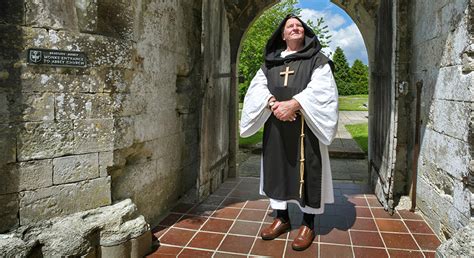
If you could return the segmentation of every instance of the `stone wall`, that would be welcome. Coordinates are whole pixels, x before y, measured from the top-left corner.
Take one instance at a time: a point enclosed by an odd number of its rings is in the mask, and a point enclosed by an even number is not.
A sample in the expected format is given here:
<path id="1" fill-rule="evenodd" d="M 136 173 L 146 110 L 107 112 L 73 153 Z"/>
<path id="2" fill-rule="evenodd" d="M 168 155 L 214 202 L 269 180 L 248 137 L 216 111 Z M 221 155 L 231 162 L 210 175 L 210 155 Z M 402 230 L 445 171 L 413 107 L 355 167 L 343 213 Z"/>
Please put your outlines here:
<path id="1" fill-rule="evenodd" d="M 147 0 L 54 0 L 8 0 L 0 2 L 0 135 L 0 207 L 8 207 L 0 212 L 0 233 L 15 227 L 102 206 L 130 197 L 150 224 L 157 223 L 157 219 L 190 189 L 197 193 L 201 187 L 197 178 L 208 189 L 203 195 L 216 188 L 227 174 L 221 173 L 228 163 L 228 129 L 229 75 L 229 35 L 222 1 L 203 1 Z M 26 50 L 32 47 L 86 52 L 88 63 L 87 68 L 60 68 L 26 64 Z M 203 49 L 210 50 L 205 58 L 213 67 L 203 71 Z M 202 17 L 209 19 L 209 34 L 203 35 Z M 207 169 L 200 174 L 201 160 L 208 158 Z M 208 144 L 210 156 L 203 156 L 202 144 Z M 216 121 L 223 123 L 222 127 L 210 126 Z M 210 130 L 204 139 L 201 134 Z M 203 123 L 203 113 L 207 116 Z"/>
<path id="2" fill-rule="evenodd" d="M 410 60 L 411 94 L 415 94 L 415 83 L 423 83 L 423 89 L 421 101 L 421 147 L 418 165 L 417 204 L 420 210 L 425 214 L 436 233 L 442 238 L 449 238 L 455 232 L 468 224 L 471 216 L 470 204 L 472 196 L 472 190 L 467 187 L 467 178 L 469 174 L 469 163 L 472 158 L 469 145 L 470 119 L 469 115 L 472 109 L 474 77 L 471 69 L 465 69 L 463 62 L 466 51 L 470 44 L 472 50 L 472 37 L 469 33 L 468 27 L 470 23 L 468 14 L 472 12 L 472 3 L 469 9 L 469 0 L 453 0 L 435 1 L 422 0 L 413 2 L 410 8 L 410 18 L 412 26 L 411 42 L 412 56 Z M 416 112 L 412 112 L 412 122 Z M 413 102 L 412 110 L 416 110 Z"/>

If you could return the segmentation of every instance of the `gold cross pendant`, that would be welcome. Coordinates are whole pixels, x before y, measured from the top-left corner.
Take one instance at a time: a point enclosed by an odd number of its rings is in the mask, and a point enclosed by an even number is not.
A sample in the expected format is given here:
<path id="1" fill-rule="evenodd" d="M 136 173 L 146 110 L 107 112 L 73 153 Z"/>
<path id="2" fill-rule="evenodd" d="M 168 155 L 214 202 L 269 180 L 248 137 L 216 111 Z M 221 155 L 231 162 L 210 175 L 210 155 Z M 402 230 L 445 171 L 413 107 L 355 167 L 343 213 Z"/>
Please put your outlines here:
<path id="1" fill-rule="evenodd" d="M 287 87 L 288 85 L 288 77 L 290 74 L 294 74 L 296 72 L 294 71 L 290 71 L 288 66 L 287 66 L 285 71 L 284 72 L 280 72 L 281 77 L 282 76 L 285 76 L 284 81 L 284 86 Z"/>

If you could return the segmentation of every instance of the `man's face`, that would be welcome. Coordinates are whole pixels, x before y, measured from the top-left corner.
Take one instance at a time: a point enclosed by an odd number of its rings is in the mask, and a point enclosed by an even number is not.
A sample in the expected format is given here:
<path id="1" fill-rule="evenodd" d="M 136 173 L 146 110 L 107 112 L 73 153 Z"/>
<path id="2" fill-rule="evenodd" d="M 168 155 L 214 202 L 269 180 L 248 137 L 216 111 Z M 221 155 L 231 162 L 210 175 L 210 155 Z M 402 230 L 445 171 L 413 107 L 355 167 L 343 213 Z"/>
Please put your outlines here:
<path id="1" fill-rule="evenodd" d="M 286 21 L 283 33 L 283 40 L 287 41 L 301 41 L 302 44 L 304 40 L 304 29 L 301 23 L 298 19 L 294 18 L 291 18 Z"/>

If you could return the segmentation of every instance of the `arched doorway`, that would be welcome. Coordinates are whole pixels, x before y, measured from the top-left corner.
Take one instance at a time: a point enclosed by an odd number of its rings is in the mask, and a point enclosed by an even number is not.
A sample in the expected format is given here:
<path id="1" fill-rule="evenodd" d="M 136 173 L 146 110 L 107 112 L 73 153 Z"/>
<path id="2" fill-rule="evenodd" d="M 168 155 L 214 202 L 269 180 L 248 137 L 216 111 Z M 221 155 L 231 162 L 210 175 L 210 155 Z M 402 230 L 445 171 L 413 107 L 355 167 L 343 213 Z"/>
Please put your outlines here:
<path id="1" fill-rule="evenodd" d="M 406 173 L 405 157 L 401 157 L 402 162 L 395 162 L 399 150 L 396 146 L 405 144 L 397 141 L 397 120 L 399 115 L 397 111 L 398 107 L 394 84 L 401 80 L 397 67 L 399 67 L 397 56 L 398 56 L 397 31 L 392 28 L 397 28 L 397 4 L 386 0 L 373 1 L 361 3 L 349 3 L 345 1 L 332 0 L 332 2 L 345 11 L 353 20 L 361 32 L 367 49 L 370 67 L 369 118 L 369 163 L 372 185 L 379 200 L 387 210 L 392 211 L 397 201 L 395 197 L 405 193 L 406 185 L 405 177 L 401 177 L 401 181 L 394 177 L 397 165 L 401 166 L 402 173 Z M 231 115 L 230 120 L 235 122 L 230 129 L 230 146 L 232 157 L 231 164 L 235 164 L 235 154 L 237 150 L 237 100 L 236 95 L 238 80 L 237 70 L 240 45 L 246 31 L 256 16 L 277 2 L 275 1 L 257 1 L 256 3 L 239 6 L 232 4 L 226 4 L 230 28 L 231 56 L 232 75 L 231 79 L 232 87 Z M 234 166 L 231 174 L 236 175 Z"/>

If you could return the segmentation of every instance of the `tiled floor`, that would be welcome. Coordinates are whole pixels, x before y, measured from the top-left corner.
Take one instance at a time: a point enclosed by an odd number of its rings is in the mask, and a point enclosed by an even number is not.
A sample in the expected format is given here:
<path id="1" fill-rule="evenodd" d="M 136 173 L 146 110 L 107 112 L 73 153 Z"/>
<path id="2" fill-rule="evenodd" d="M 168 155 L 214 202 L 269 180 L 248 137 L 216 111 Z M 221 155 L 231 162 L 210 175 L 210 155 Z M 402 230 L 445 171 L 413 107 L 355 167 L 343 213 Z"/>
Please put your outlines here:
<path id="1" fill-rule="evenodd" d="M 258 178 L 242 178 L 227 181 L 212 195 L 204 202 L 199 205 L 180 203 L 165 217 L 153 231 L 160 244 L 155 252 L 149 257 L 233 257 L 256 256 L 291 257 L 434 257 L 434 251 L 440 243 L 430 228 L 420 216 L 407 211 L 398 211 L 392 216 L 385 212 L 375 197 L 366 186 L 358 184 L 334 183 L 335 203 L 327 206 L 324 214 L 315 217 L 315 228 L 317 235 L 313 243 L 307 250 L 300 252 L 292 250 L 291 243 L 297 232 L 302 216 L 297 207 L 290 206 L 290 218 L 292 222 L 292 231 L 281 236 L 277 240 L 263 241 L 259 236 L 260 229 L 273 221 L 273 214 L 268 201 L 258 194 Z"/>

